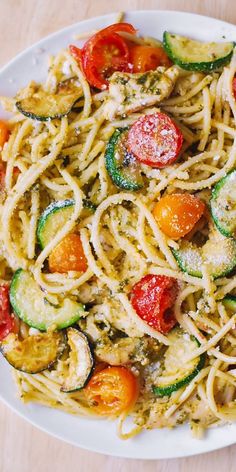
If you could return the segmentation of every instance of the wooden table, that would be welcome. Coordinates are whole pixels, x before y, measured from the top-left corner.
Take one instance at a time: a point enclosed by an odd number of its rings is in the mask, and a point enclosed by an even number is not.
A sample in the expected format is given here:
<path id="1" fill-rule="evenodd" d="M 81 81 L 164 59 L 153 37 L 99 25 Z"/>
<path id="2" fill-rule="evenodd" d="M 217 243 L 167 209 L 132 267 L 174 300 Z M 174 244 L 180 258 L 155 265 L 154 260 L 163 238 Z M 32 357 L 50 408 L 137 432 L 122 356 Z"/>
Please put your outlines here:
<path id="1" fill-rule="evenodd" d="M 212 453 L 185 459 L 161 461 L 140 461 L 112 458 L 78 449 L 53 438 L 39 431 L 21 419 L 2 404 L 0 404 L 0 472 L 60 472 L 76 470 L 80 472 L 91 472 L 95 471 L 112 472 L 152 472 L 156 471 L 161 472 L 207 472 L 211 470 L 215 472 L 234 472 L 236 468 L 236 447 L 234 446 Z M 118 0 L 59 0 L 0 0 L 0 36 L 1 40 L 0 53 L 0 67 L 19 52 L 44 36 L 72 23 L 91 17 L 123 9 L 167 9 L 187 11 L 208 15 L 236 23 L 236 0 Z"/>

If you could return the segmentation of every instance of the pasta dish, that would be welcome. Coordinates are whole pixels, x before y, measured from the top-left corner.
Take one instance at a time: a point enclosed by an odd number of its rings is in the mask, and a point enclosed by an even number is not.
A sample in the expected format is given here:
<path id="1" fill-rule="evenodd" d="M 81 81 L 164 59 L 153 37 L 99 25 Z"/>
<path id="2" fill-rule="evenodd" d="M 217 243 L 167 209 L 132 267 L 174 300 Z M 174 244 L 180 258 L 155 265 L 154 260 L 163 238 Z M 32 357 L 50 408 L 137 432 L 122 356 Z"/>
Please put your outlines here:
<path id="1" fill-rule="evenodd" d="M 22 402 L 35 402 L 73 414 L 118 419 L 118 436 L 127 439 L 146 429 L 174 427 L 187 422 L 195 437 L 201 438 L 205 429 L 236 420 L 236 86 L 236 56 L 233 42 L 205 43 L 177 35 L 173 31 L 164 33 L 162 41 L 141 35 L 120 17 L 116 23 L 96 32 L 89 32 L 82 47 L 71 45 L 50 59 L 47 78 L 44 84 L 31 82 L 14 97 L 0 97 L 3 108 L 12 114 L 8 122 L 0 121 L 0 351 L 11 367 Z M 125 433 L 123 426 L 128 415 L 132 420 L 132 427 Z"/>

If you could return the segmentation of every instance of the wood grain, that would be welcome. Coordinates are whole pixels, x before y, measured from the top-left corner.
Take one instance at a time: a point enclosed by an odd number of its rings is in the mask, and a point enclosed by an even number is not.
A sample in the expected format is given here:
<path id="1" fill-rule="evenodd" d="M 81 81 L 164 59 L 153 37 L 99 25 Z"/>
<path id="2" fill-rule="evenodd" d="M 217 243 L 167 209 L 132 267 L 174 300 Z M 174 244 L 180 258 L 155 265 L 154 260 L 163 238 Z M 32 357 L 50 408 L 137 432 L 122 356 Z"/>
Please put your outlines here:
<path id="1" fill-rule="evenodd" d="M 0 404 L 0 472 L 60 472 L 76 470 L 80 472 L 92 472 L 96 471 L 111 472 L 206 472 L 210 471 L 219 472 L 223 470 L 230 472 L 236 472 L 236 447 L 234 446 L 212 453 L 185 459 L 160 461 L 141 461 L 117 459 L 85 451 L 63 443 L 37 430 L 13 413 L 2 404 Z M 19 52 L 44 36 L 72 23 L 91 17 L 123 9 L 129 10 L 136 9 L 166 9 L 186 11 L 208 15 L 236 23 L 236 9 L 235 0 L 118 0 L 56 0 L 0 0 L 0 36 L 1 40 L 0 55 L 0 67 Z"/>

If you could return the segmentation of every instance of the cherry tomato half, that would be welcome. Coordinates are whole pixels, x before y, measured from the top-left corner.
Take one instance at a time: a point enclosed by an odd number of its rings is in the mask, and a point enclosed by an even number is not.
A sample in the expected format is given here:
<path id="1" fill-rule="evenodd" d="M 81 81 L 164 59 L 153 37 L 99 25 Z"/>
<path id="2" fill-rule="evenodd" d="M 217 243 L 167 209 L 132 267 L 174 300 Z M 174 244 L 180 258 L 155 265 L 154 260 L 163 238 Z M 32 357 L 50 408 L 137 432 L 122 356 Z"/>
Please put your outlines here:
<path id="1" fill-rule="evenodd" d="M 164 334 L 168 333 L 174 326 L 176 322 L 172 308 L 178 293 L 178 284 L 176 279 L 166 276 L 149 274 L 145 276 L 137 283 L 133 287 L 130 296 L 132 305 L 139 317 L 145 321 L 151 327 Z"/>
<path id="2" fill-rule="evenodd" d="M 54 249 L 49 256 L 49 268 L 51 272 L 55 272 L 64 273 L 71 271 L 85 272 L 87 269 L 87 262 L 86 258 L 84 254 L 83 248 L 79 234 L 71 233 L 66 236 Z"/>
<path id="3" fill-rule="evenodd" d="M 131 71 L 135 73 L 138 72 L 146 72 L 151 70 L 155 70 L 159 66 L 164 66 L 168 67 L 172 64 L 170 60 L 162 47 L 145 46 L 139 45 L 131 48 L 130 53 L 130 61 L 133 67 Z"/>
<path id="4" fill-rule="evenodd" d="M 16 324 L 14 316 L 12 315 L 10 310 L 9 291 L 9 286 L 6 284 L 2 284 L 4 285 L 0 285 L 0 341 L 7 337 L 9 333 L 17 331 L 16 330 Z"/>
<path id="5" fill-rule="evenodd" d="M 233 94 L 236 101 L 236 75 L 233 79 L 232 86 Z"/>
<path id="6" fill-rule="evenodd" d="M 128 146 L 129 152 L 133 153 L 139 161 L 152 167 L 161 168 L 168 166 L 176 160 L 181 149 L 183 141 L 183 136 L 180 130 L 171 119 L 170 117 L 163 113 L 156 112 L 156 113 L 140 117 L 131 127 L 128 134 Z"/>
<path id="7" fill-rule="evenodd" d="M 106 415 L 104 416 L 115 415 L 117 416 L 124 411 L 129 411 L 137 399 L 138 393 L 138 383 L 136 378 L 128 368 L 121 366 L 119 367 L 108 367 L 95 373 L 90 380 L 84 391 L 86 398 L 95 412 L 100 415 Z"/>
<path id="8" fill-rule="evenodd" d="M 8 139 L 10 133 L 7 125 L 4 121 L 0 121 L 0 151 L 3 147 L 3 146 Z"/>
<path id="9" fill-rule="evenodd" d="M 193 195 L 186 193 L 182 194 L 174 193 L 176 194 L 167 195 L 161 198 L 156 204 L 153 210 L 153 214 L 163 232 L 172 239 L 178 239 L 189 233 L 204 213 L 205 205 L 201 200 Z"/>
<path id="10" fill-rule="evenodd" d="M 70 50 L 72 54 L 80 64 L 82 63 L 82 67 L 86 77 L 90 85 L 102 90 L 108 87 L 108 83 L 107 79 L 114 71 L 130 71 L 129 60 L 129 49 L 125 40 L 117 33 L 122 32 L 127 32 L 134 35 L 136 32 L 135 28 L 131 25 L 127 23 L 119 23 L 110 26 L 100 31 L 94 35 L 86 42 L 81 50 L 81 58 L 78 49 L 74 46 L 70 46 Z"/>

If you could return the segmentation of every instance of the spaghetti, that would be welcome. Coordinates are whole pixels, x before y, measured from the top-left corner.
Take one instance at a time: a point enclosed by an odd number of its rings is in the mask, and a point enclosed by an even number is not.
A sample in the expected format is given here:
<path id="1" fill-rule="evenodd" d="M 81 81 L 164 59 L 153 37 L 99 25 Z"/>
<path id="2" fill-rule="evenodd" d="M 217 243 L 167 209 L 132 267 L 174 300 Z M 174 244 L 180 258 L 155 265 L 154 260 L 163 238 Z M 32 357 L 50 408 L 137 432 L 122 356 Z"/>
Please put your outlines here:
<path id="1" fill-rule="evenodd" d="M 236 408 L 236 390 L 235 369 L 231 368 L 236 364 L 235 307 L 232 300 L 236 292 L 235 276 L 225 272 L 213 280 L 211 261 L 203 260 L 202 274 L 186 265 L 196 260 L 188 257 L 183 270 L 176 253 L 180 254 L 182 241 L 166 234 L 154 213 L 155 204 L 166 195 L 189 193 L 209 204 L 212 187 L 236 166 L 235 100 L 232 95 L 232 81 L 236 71 L 235 52 L 229 64 L 208 73 L 178 69 L 172 83 L 168 82 L 169 91 L 161 101 L 146 106 L 144 98 L 139 108 L 124 116 L 107 113 L 112 88 L 94 92 L 79 61 L 69 51 L 61 51 L 51 62 L 45 86 L 39 86 L 33 83 L 17 94 L 17 101 L 21 103 L 36 94 L 45 93 L 55 96 L 62 83 L 76 84 L 78 96 L 70 111 L 62 117 L 41 121 L 27 116 L 15 107 L 15 101 L 2 97 L 1 102 L 13 115 L 9 122 L 11 134 L 1 153 L 2 161 L 6 164 L 4 189 L 1 196 L 0 261 L 0 276 L 2 284 L 10 282 L 14 271 L 20 268 L 30 274 L 36 286 L 41 288 L 50 307 L 59 306 L 66 296 L 85 305 L 85 311 L 75 323 L 94 345 L 95 373 L 108 365 L 126 367 L 138 381 L 138 395 L 132 406 L 109 416 L 120 416 L 119 435 L 126 439 L 145 429 L 175 426 L 186 421 L 190 422 L 194 434 L 199 437 L 204 429 L 225 421 L 234 421 Z M 139 120 L 161 112 L 171 118 L 182 133 L 184 140 L 177 161 L 158 169 L 141 162 L 139 169 L 144 183 L 137 191 L 119 188 L 109 174 L 106 159 L 107 144 L 118 128 L 123 132 Z M 62 391 L 68 374 L 70 359 L 67 348 L 61 358 L 50 368 L 34 374 L 13 370 L 21 400 L 31 401 L 79 415 L 100 415 L 88 394 L 90 384 L 73 392 Z M 144 277 L 150 275 L 178 281 L 178 294 L 174 302 L 174 315 L 180 327 L 169 332 L 159 330 L 139 315 L 132 302 L 132 289 Z M 85 270 L 50 271 L 51 253 L 72 233 L 79 233 L 86 262 Z M 39 249 L 39 217 L 54 202 L 67 202 L 68 217 Z M 197 366 L 198 370 L 177 388 L 172 388 L 181 369 L 167 353 L 179 343 L 173 337 L 176 332 L 190 351 L 177 352 L 182 364 Z M 206 241 L 211 233 L 217 231 L 207 210 L 203 218 L 183 240 L 188 243 Z M 122 31 L 122 38 L 127 38 L 138 47 L 160 47 L 160 43 L 150 38 L 142 38 Z M 19 316 L 19 340 L 37 337 L 39 332 Z M 135 426 L 130 433 L 122 433 L 122 425 L 128 413 L 132 415 Z M 165 78 L 167 68 L 161 66 L 159 74 Z M 83 204 L 89 201 L 93 212 Z M 221 252 L 221 241 L 216 249 Z M 226 302 L 230 293 L 231 304 Z"/>

